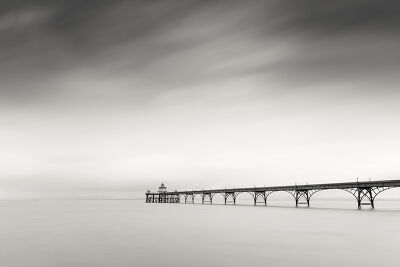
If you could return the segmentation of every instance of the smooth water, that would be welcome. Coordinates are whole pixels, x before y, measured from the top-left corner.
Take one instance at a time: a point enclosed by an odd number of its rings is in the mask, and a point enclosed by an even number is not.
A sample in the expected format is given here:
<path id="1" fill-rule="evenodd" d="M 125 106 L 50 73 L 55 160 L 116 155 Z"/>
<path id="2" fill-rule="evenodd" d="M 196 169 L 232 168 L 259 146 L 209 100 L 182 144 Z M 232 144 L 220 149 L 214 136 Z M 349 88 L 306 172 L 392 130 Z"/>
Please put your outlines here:
<path id="1" fill-rule="evenodd" d="M 400 226 L 400 208 L 391 202 L 379 203 L 383 207 L 394 207 L 394 210 L 356 210 L 353 203 L 338 203 L 348 209 L 334 208 L 330 207 L 331 203 L 327 201 L 314 205 L 321 208 L 292 208 L 293 203 L 287 203 L 287 207 L 237 206 L 186 204 L 169 204 L 145 203 L 141 200 L 17 200 L 13 201 L 0 201 L 0 267 L 55 267 L 130 266 L 312 266 L 400 266 L 399 250 Z"/>

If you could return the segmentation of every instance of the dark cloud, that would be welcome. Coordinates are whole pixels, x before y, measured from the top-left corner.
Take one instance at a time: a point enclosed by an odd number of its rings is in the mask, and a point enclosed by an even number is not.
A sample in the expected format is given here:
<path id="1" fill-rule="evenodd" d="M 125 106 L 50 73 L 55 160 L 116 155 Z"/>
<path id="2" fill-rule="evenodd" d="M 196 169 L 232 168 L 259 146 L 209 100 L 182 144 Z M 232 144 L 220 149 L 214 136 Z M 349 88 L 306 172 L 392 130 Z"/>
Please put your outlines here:
<path id="1" fill-rule="evenodd" d="M 368 58 L 382 67 L 388 60 L 390 68 L 399 68 L 397 50 L 399 45 L 398 30 L 400 20 L 396 13 L 400 10 L 398 1 L 317 1 L 313 0 L 299 1 L 277 1 L 234 2 L 230 1 L 34 1 L 3 1 L 0 7 L 0 40 L 1 75 L 3 80 L 17 80 L 21 77 L 42 77 L 77 68 L 103 68 L 110 74 L 137 75 L 141 79 L 151 80 L 157 75 L 161 81 L 175 84 L 204 81 L 213 78 L 257 74 L 276 74 L 296 71 L 298 76 L 313 71 L 312 79 L 317 78 L 321 69 L 323 76 L 342 70 L 365 69 L 366 73 L 370 71 Z M 268 51 L 276 46 L 289 46 L 290 50 L 271 61 L 257 62 L 240 67 L 215 70 L 215 66 L 224 65 L 234 59 L 240 60 Z"/>
<path id="2" fill-rule="evenodd" d="M 2 83 L 0 90 L 3 99 L 32 99 L 44 96 L 56 99 L 65 94 L 63 86 L 51 86 L 49 80 L 63 78 L 75 72 L 94 72 L 103 79 L 130 79 L 143 90 L 150 90 L 151 95 L 170 89 L 184 88 L 244 77 L 252 77 L 263 80 L 272 79 L 289 87 L 305 84 L 381 81 L 397 82 L 397 72 L 400 67 L 400 59 L 397 52 L 400 46 L 400 37 L 398 33 L 400 4 L 396 1 L 320 1 L 312 0 L 300 1 L 278 0 L 249 2 L 233 1 L 44 1 L 3 1 L 0 5 L 0 76 Z M 124 92 L 119 96 L 124 99 L 131 92 Z"/>
<path id="3" fill-rule="evenodd" d="M 386 32 L 396 32 L 400 24 L 400 20 L 397 14 L 400 7 L 399 1 L 388 1 L 382 2 L 369 0 L 365 1 L 361 0 L 349 1 L 342 0 L 336 1 L 319 1 L 315 0 L 297 1 L 283 0 L 285 1 L 279 1 L 274 10 L 282 19 L 278 26 L 279 31 L 299 32 L 310 37 L 322 35 L 323 36 L 348 33 L 356 33 L 361 31 L 365 31 L 379 35 Z"/>

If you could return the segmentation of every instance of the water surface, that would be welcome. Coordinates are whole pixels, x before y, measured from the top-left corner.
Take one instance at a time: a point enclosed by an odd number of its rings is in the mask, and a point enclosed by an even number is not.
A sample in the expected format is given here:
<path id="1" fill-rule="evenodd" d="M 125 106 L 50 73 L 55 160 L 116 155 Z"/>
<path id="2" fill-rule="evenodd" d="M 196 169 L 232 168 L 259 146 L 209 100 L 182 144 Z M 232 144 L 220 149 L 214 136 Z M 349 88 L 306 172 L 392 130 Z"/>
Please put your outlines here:
<path id="1" fill-rule="evenodd" d="M 332 209 L 332 202 L 313 203 L 315 207 L 307 208 L 292 208 L 293 203 L 275 202 L 275 207 L 267 207 L 185 204 L 147 204 L 139 200 L 15 200 L 13 201 L 0 201 L 0 266 L 9 267 L 67 267 L 80 266 L 84 267 L 135 266 L 314 266 L 400 266 L 398 255 L 400 232 L 400 211 L 398 203 L 388 201 L 379 203 L 381 210 L 354 210 L 355 203 L 339 202 Z M 280 203 L 288 207 L 277 207 Z"/>

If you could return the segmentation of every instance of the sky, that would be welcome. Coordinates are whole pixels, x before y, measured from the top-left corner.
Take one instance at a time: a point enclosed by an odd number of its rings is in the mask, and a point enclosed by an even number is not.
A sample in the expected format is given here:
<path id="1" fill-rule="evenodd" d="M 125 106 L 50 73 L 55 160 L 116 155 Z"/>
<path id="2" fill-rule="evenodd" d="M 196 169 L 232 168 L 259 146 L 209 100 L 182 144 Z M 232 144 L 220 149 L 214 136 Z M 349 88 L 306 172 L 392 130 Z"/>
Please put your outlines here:
<path id="1" fill-rule="evenodd" d="M 156 188 L 163 180 L 169 189 L 187 189 L 334 182 L 374 179 L 399 179 L 400 139 L 400 34 L 399 1 L 308 0 L 228 1 L 159 1 L 37 0 L 33 1 L 5 0 L 0 3 L 0 197 L 88 196 L 92 194 L 121 196 Z"/>

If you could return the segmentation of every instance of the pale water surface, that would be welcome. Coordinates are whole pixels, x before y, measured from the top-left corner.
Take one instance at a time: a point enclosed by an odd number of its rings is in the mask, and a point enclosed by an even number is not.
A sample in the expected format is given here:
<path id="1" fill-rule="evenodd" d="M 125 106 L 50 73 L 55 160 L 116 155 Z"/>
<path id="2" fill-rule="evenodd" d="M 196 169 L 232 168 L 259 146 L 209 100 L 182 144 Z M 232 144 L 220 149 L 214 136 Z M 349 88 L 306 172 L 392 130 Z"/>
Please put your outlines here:
<path id="1" fill-rule="evenodd" d="M 400 208 L 398 202 L 379 202 L 380 210 L 354 210 L 355 202 L 339 202 L 334 205 L 329 201 L 313 203 L 315 207 L 307 208 L 292 208 L 293 202 L 278 203 L 289 207 L 267 207 L 184 204 L 147 204 L 140 200 L 16 200 L 12 201 L 0 201 L 0 267 L 41 267 L 144 266 L 314 266 L 400 266 L 399 250 L 400 246 Z M 382 210 L 385 207 L 393 210 Z"/>

